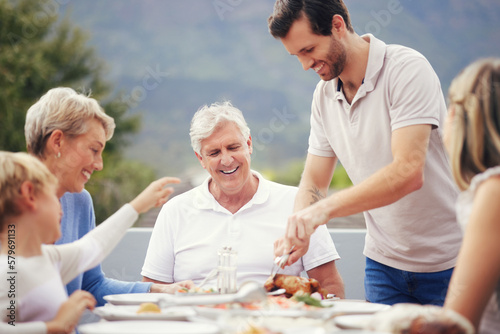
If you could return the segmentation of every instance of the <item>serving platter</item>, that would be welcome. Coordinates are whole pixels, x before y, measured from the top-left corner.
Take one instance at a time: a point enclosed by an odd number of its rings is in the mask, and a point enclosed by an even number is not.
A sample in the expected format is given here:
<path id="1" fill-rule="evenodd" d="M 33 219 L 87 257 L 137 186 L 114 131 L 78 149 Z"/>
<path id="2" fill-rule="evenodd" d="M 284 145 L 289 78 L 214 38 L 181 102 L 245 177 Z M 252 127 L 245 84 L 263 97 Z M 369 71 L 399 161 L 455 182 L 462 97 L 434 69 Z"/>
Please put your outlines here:
<path id="1" fill-rule="evenodd" d="M 353 314 L 349 315 L 344 315 L 334 318 L 334 324 L 338 327 L 342 329 L 366 329 L 370 321 L 374 316 L 371 314 Z"/>
<path id="2" fill-rule="evenodd" d="M 217 319 L 221 316 L 229 315 L 232 316 L 263 317 L 287 317 L 292 318 L 305 317 L 315 319 L 321 318 L 324 319 L 334 315 L 357 314 L 372 314 L 381 311 L 386 310 L 391 307 L 383 304 L 371 303 L 360 301 L 336 300 L 324 300 L 320 303 L 325 306 L 324 308 L 312 307 L 298 303 L 295 305 L 286 305 L 286 307 L 282 307 L 283 303 L 279 303 L 280 298 L 276 297 L 269 297 L 267 303 L 247 305 L 232 305 L 196 306 L 194 309 L 198 315 L 211 319 Z"/>
<path id="3" fill-rule="evenodd" d="M 170 299 L 174 297 L 170 294 L 162 293 L 131 293 L 127 294 L 123 294 L 107 295 L 103 297 L 108 303 L 115 305 L 139 305 L 143 303 L 158 303 L 162 299 Z"/>
<path id="4" fill-rule="evenodd" d="M 110 321 L 133 320 L 159 320 L 182 321 L 187 321 L 189 317 L 195 317 L 196 313 L 191 307 L 180 307 L 162 308 L 160 313 L 137 313 L 139 306 L 137 305 L 118 305 L 106 304 L 105 306 L 97 307 L 93 312 L 105 320 Z"/>

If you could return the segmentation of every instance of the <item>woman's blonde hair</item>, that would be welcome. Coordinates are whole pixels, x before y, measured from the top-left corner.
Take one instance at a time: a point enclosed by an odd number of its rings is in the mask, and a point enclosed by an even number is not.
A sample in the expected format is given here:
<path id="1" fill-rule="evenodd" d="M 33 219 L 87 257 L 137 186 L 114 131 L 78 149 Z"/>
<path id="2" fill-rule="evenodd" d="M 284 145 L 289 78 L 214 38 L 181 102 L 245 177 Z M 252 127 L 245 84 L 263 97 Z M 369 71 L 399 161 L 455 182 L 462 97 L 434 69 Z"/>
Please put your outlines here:
<path id="1" fill-rule="evenodd" d="M 112 138 L 115 126 L 114 119 L 105 113 L 103 109 L 96 100 L 66 87 L 59 87 L 50 90 L 44 95 L 33 105 L 29 109 L 26 116 L 25 129 L 25 135 L 28 153 L 29 152 L 39 157 L 44 157 L 44 153 L 46 142 L 54 130 L 60 130 L 66 135 L 71 137 L 85 134 L 88 130 L 88 120 L 96 119 L 101 122 L 104 128 L 107 141 Z"/>
<path id="2" fill-rule="evenodd" d="M 450 144 L 450 156 L 453 176 L 460 189 L 464 190 L 468 188 L 473 177 L 489 168 L 500 165 L 500 58 L 490 58 L 479 60 L 469 65 L 452 81 L 449 91 L 449 99 L 450 107 L 454 109 L 455 113 Z"/>
<path id="3" fill-rule="evenodd" d="M 35 195 L 45 191 L 49 185 L 57 185 L 57 179 L 40 160 L 26 153 L 20 152 L 15 153 L 11 152 L 0 151 L 0 193 L 2 194 L 0 197 L 0 231 L 3 231 L 4 227 L 9 218 L 16 216 L 22 213 L 18 203 L 20 196 L 21 185 L 26 181 L 31 182 L 34 186 Z"/>

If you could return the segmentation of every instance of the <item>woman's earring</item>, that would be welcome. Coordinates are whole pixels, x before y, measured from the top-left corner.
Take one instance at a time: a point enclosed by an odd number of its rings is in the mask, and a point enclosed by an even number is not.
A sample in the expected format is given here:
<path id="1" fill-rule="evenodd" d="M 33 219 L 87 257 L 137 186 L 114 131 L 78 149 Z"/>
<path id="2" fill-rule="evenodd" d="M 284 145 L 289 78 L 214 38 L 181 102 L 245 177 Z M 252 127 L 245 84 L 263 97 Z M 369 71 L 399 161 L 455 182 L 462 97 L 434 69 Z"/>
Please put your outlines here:
<path id="1" fill-rule="evenodd" d="M 61 157 L 61 153 L 59 151 L 56 155 L 56 158 L 60 158 Z"/>

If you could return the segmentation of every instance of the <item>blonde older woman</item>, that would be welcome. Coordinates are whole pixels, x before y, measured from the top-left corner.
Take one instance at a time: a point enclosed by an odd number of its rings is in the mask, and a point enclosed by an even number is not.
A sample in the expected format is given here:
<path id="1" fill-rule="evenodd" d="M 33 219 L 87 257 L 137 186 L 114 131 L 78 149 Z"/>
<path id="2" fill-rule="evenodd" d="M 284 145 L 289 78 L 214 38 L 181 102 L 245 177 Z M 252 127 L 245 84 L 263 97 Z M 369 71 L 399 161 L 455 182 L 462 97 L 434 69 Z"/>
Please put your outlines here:
<path id="1" fill-rule="evenodd" d="M 96 100 L 85 95 L 79 94 L 70 88 L 59 87 L 50 90 L 28 110 L 25 125 L 25 134 L 28 152 L 38 157 L 59 180 L 57 194 L 60 198 L 63 212 L 63 216 L 61 224 L 62 236 L 56 243 L 62 244 L 71 242 L 80 238 L 95 227 L 95 218 L 92 200 L 90 195 L 84 188 L 94 171 L 100 171 L 103 167 L 102 153 L 108 140 L 112 137 L 115 126 L 113 118 L 107 115 Z M 100 265 L 77 277 L 67 285 L 68 293 L 81 289 L 91 292 L 100 306 L 105 304 L 103 296 L 111 294 L 155 292 L 172 292 L 181 286 L 192 287 L 192 282 L 179 282 L 179 285 L 163 285 L 139 282 L 126 282 L 105 278 Z"/>

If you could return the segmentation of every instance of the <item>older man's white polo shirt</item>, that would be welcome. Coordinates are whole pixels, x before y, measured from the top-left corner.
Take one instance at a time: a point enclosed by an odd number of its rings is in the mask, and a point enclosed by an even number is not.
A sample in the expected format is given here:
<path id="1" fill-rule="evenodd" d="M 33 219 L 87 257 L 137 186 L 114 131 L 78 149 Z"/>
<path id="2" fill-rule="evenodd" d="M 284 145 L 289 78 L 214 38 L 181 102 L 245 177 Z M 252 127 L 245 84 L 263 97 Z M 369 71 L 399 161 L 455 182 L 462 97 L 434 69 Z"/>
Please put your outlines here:
<path id="1" fill-rule="evenodd" d="M 364 81 L 350 105 L 344 98 L 341 81 L 337 79 L 319 82 L 314 93 L 311 118 L 311 128 L 308 153 L 325 157 L 338 157 L 354 184 L 358 184 L 392 162 L 391 140 L 393 130 L 416 124 L 429 124 L 433 127 L 428 150 L 424 175 L 424 186 L 393 204 L 364 213 L 368 231 L 366 239 L 364 254 L 374 260 L 398 269 L 419 272 L 434 272 L 448 269 L 454 266 L 461 240 L 461 234 L 457 228 L 454 207 L 458 192 L 452 178 L 442 141 L 441 126 L 446 114 L 446 108 L 438 78 L 428 61 L 419 53 L 411 49 L 396 45 L 387 45 L 369 34 L 362 37 L 370 41 L 369 59 Z M 399 182 L 406 172 L 402 169 L 398 175 L 386 175 L 387 183 Z"/>
<path id="2" fill-rule="evenodd" d="M 176 282 L 184 280 L 193 280 L 195 284 L 199 283 L 213 268 L 217 267 L 217 252 L 221 247 L 229 246 L 238 251 L 237 279 L 239 284 L 249 280 L 254 280 L 263 284 L 270 275 L 274 258 L 273 244 L 275 240 L 284 235 L 288 217 L 293 211 L 293 206 L 297 188 L 265 180 L 259 173 L 252 171 L 259 179 L 258 190 L 252 199 L 237 212 L 233 214 L 219 204 L 208 190 L 209 178 L 200 186 L 173 198 L 164 205 L 158 217 L 153 231 L 144 266 L 141 274 L 152 279 L 167 282 Z M 307 271 L 328 262 L 339 259 L 339 255 L 325 226 L 321 226 L 312 236 L 309 250 L 303 258 L 293 265 L 284 269 L 281 273 L 293 275 L 299 275 L 303 270 Z"/>

